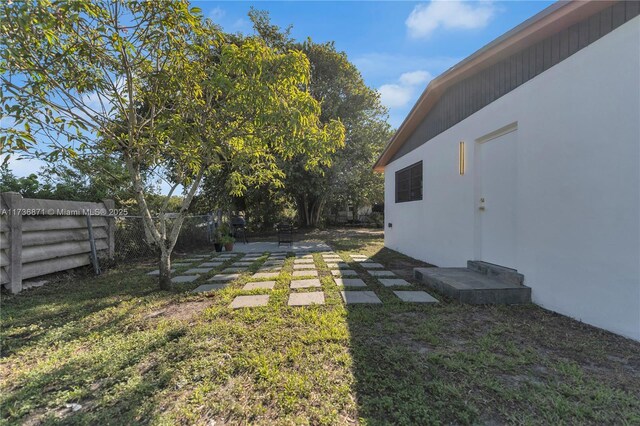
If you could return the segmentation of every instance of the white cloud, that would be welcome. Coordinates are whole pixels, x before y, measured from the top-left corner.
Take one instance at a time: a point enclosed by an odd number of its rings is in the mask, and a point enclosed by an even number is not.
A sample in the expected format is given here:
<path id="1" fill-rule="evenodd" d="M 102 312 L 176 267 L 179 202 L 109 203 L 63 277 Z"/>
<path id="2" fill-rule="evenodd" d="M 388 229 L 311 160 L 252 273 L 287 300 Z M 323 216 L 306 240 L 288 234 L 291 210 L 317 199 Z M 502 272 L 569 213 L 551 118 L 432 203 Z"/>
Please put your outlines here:
<path id="1" fill-rule="evenodd" d="M 216 8 L 211 9 L 208 14 L 207 17 L 213 21 L 215 23 L 219 23 L 219 22 L 226 14 L 225 10 L 219 7 L 214 7 Z"/>
<path id="2" fill-rule="evenodd" d="M 382 103 L 389 108 L 395 108 L 405 106 L 411 99 L 413 92 L 413 88 L 396 84 L 386 84 L 381 86 L 378 90 L 380 97 Z"/>
<path id="3" fill-rule="evenodd" d="M 420 4 L 415 7 L 405 22 L 410 36 L 414 38 L 425 38 L 431 35 L 434 31 L 440 27 L 447 29 L 476 29 L 485 27 L 495 14 L 496 10 L 492 2 L 484 1 L 473 5 L 459 0 L 452 0 L 450 1 L 432 1 L 427 4 Z"/>
<path id="4" fill-rule="evenodd" d="M 366 80 L 378 85 L 396 79 L 399 73 L 410 72 L 417 69 L 428 69 L 435 75 L 439 74 L 457 63 L 462 58 L 452 57 L 434 57 L 418 55 L 408 55 L 397 52 L 391 53 L 372 52 L 355 56 L 352 61 L 364 76 Z"/>
<path id="5" fill-rule="evenodd" d="M 378 91 L 380 94 L 381 102 L 390 109 L 403 107 L 413 100 L 415 93 L 434 77 L 429 72 L 422 70 L 415 70 L 417 71 L 406 72 L 400 75 L 396 83 L 385 84 L 379 87 Z"/>
<path id="6" fill-rule="evenodd" d="M 429 72 L 421 70 L 416 71 L 403 73 L 400 77 L 399 80 L 402 84 L 410 86 L 419 85 L 431 80 L 433 78 Z"/>

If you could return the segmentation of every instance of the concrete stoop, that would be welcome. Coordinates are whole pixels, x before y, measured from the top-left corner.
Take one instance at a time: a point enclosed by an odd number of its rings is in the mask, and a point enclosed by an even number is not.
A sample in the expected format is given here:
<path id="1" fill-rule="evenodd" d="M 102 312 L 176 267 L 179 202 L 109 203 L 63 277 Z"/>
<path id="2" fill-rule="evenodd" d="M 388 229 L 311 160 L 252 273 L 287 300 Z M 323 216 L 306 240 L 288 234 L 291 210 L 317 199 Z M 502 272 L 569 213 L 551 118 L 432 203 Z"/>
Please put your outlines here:
<path id="1" fill-rule="evenodd" d="M 415 278 L 443 294 L 462 303 L 477 304 L 523 304 L 531 302 L 531 288 L 523 285 L 524 277 L 515 270 L 479 261 L 468 261 L 468 268 L 414 268 L 414 274 Z"/>

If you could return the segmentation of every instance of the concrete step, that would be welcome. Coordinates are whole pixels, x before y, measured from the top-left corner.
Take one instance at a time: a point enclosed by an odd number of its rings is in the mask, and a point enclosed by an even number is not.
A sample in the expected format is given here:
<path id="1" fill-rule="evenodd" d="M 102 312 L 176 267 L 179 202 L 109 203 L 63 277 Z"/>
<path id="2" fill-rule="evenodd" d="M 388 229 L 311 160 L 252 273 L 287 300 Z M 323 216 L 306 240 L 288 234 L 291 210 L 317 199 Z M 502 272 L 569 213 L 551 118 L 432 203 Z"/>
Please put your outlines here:
<path id="1" fill-rule="evenodd" d="M 441 293 L 462 303 L 477 304 L 523 304 L 531 302 L 531 289 L 518 283 L 506 282 L 502 279 L 467 268 L 414 268 L 415 278 Z"/>
<path id="2" fill-rule="evenodd" d="M 508 283 L 522 285 L 524 284 L 524 275 L 519 273 L 514 269 L 501 266 L 486 262 L 469 260 L 467 263 L 467 268 L 474 271 L 495 279 Z"/>

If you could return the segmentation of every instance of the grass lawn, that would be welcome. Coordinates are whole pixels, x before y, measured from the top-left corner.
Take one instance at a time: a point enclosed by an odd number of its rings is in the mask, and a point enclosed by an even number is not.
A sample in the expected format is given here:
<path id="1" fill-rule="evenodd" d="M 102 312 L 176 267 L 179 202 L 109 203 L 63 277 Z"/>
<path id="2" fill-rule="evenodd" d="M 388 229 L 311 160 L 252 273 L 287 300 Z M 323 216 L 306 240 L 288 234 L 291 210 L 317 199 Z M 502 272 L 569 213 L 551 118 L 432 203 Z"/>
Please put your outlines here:
<path id="1" fill-rule="evenodd" d="M 372 277 L 365 280 L 385 303 L 377 306 L 345 306 L 325 266 L 319 268 L 327 305 L 291 308 L 287 304 L 293 262 L 289 257 L 266 307 L 232 310 L 228 306 L 236 295 L 261 292 L 240 290 L 247 276 L 218 293 L 190 294 L 199 283 L 179 284 L 174 292 L 159 292 L 154 278 L 144 275 L 154 266 L 142 264 L 113 269 L 98 277 L 76 276 L 15 296 L 2 295 L 1 422 L 8 424 L 248 424 L 439 424 L 444 423 L 475 424 L 640 424 L 640 344 L 588 326 L 534 306 L 471 306 L 452 303 L 434 292 L 430 293 L 444 302 L 437 305 L 414 305 L 401 302 Z M 411 268 L 421 263 L 382 248 L 381 232 L 336 230 L 314 232 L 308 236 L 325 240 L 348 261 L 348 252 L 368 254 L 410 280 Z"/>

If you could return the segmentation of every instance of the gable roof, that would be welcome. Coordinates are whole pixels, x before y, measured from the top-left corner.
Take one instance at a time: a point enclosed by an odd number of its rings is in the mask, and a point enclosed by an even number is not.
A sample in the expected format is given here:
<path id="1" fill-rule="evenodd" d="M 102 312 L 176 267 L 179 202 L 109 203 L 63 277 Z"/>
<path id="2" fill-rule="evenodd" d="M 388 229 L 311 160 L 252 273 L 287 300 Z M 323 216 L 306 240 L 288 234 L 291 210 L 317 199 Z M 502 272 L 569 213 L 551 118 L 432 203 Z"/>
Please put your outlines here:
<path id="1" fill-rule="evenodd" d="M 374 170 L 383 171 L 385 166 L 391 162 L 394 156 L 432 109 L 446 90 L 455 84 L 493 65 L 515 53 L 575 24 L 618 2 L 612 0 L 602 1 L 575 1 L 560 1 L 548 7 L 485 46 L 443 73 L 431 81 L 423 92 L 374 165 Z"/>

